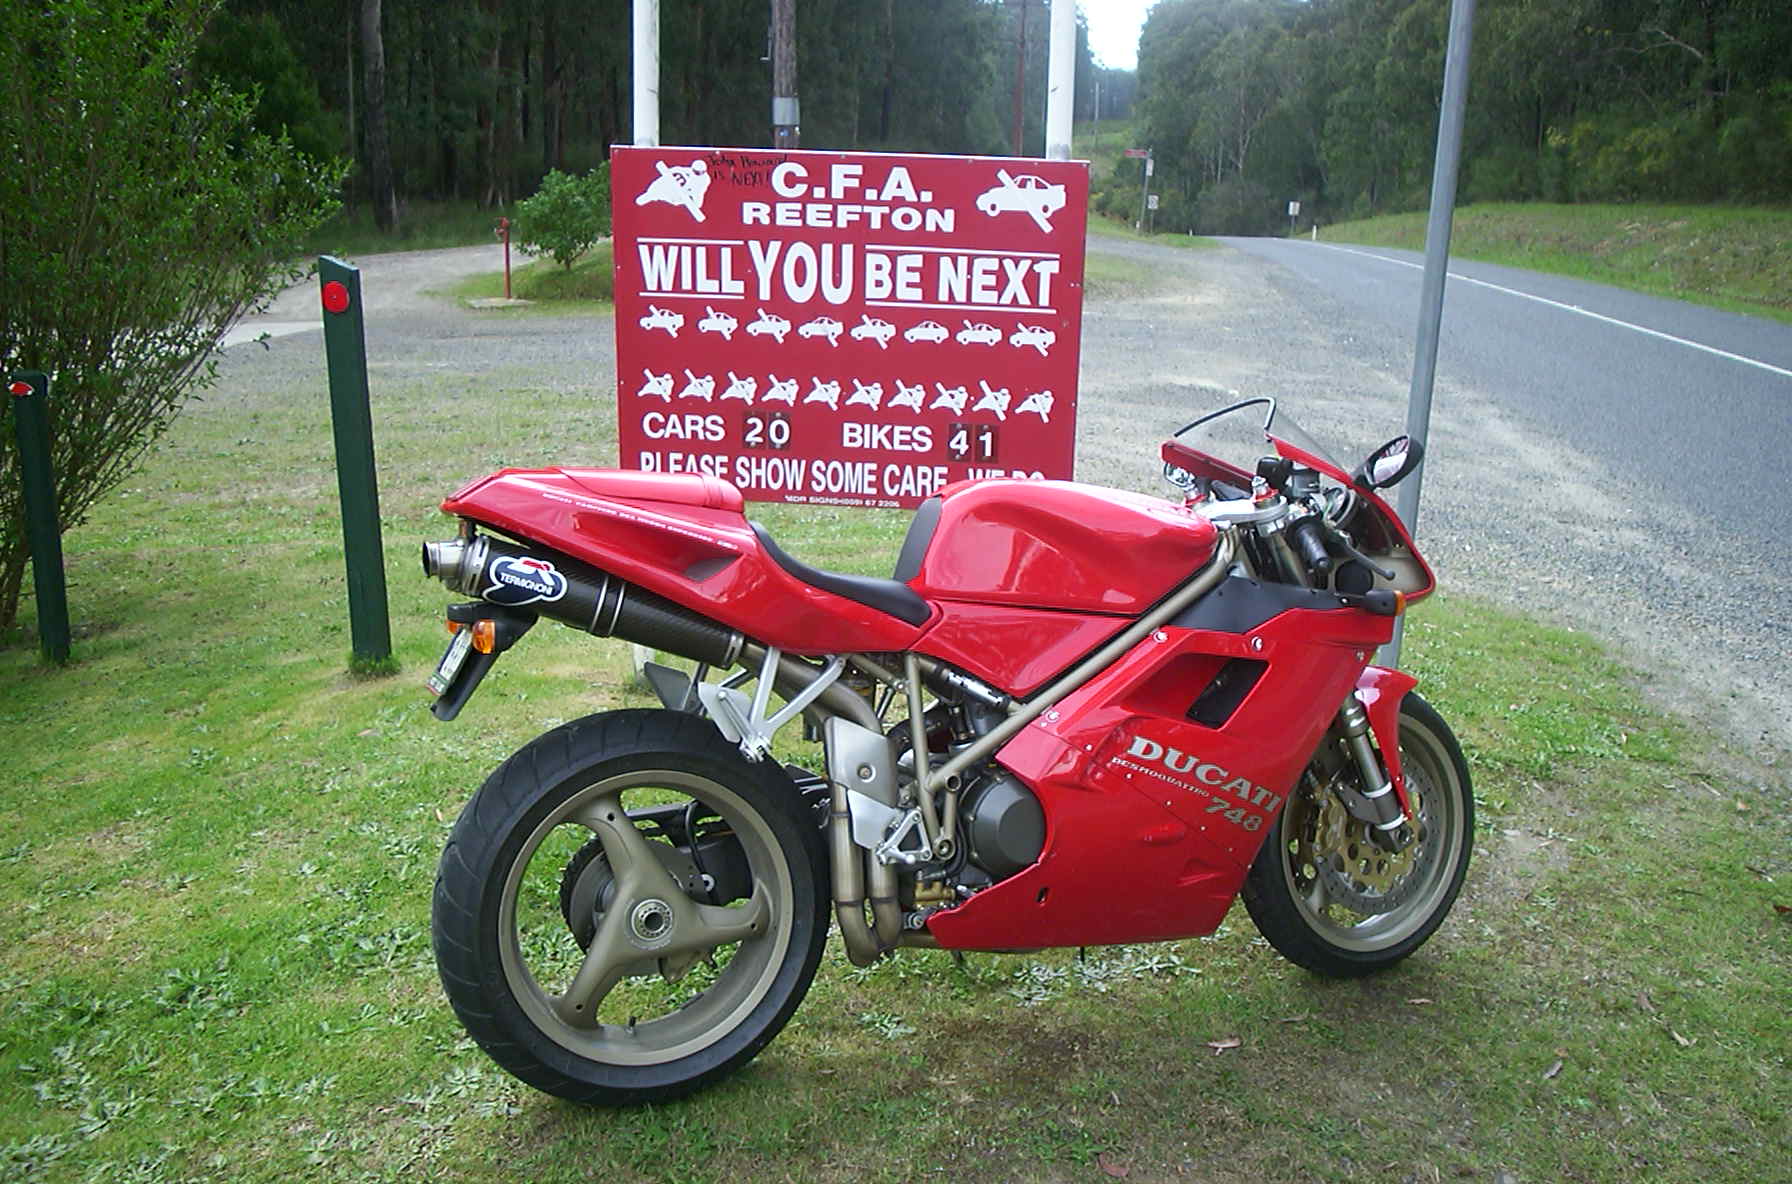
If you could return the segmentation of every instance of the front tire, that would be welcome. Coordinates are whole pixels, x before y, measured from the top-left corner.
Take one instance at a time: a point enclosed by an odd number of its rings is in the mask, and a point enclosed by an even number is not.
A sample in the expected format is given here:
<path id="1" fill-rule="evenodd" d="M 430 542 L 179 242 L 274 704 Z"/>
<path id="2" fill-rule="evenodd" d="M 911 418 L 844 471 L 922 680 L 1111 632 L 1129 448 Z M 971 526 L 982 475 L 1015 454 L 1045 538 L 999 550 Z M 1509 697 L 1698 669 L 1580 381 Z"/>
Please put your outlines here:
<path id="1" fill-rule="evenodd" d="M 1470 778 L 1459 745 L 1439 714 L 1415 694 L 1406 695 L 1399 710 L 1399 747 L 1408 793 L 1417 816 L 1413 839 L 1391 854 L 1373 845 L 1363 824 L 1350 818 L 1330 785 L 1338 777 L 1361 790 L 1355 764 L 1331 735 L 1321 746 L 1260 849 L 1244 884 L 1243 901 L 1259 931 L 1285 958 L 1309 970 L 1332 977 L 1354 977 L 1381 970 L 1402 960 L 1427 940 L 1449 912 L 1464 880 L 1470 856 L 1474 817 Z"/>
<path id="2" fill-rule="evenodd" d="M 825 853 L 822 838 L 790 779 L 773 762 L 750 763 L 706 721 L 684 713 L 634 710 L 587 717 L 551 731 L 526 745 L 493 772 L 460 816 L 441 859 L 433 903 L 433 945 L 444 990 L 464 1028 L 499 1065 L 537 1089 L 583 1103 L 626 1104 L 675 1098 L 733 1071 L 767 1045 L 795 1011 L 813 978 L 826 937 Z M 562 912 L 572 894 L 583 903 L 578 917 Z"/>

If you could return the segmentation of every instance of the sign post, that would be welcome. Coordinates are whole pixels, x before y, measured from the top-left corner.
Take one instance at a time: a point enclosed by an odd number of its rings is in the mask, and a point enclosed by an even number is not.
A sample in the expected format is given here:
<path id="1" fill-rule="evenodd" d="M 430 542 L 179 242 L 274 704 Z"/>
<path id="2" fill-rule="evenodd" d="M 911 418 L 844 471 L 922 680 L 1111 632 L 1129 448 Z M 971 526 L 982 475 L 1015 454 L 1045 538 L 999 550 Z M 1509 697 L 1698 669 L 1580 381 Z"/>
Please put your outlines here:
<path id="1" fill-rule="evenodd" d="M 1088 170 L 1086 164 L 1046 160 L 693 148 L 617 149 L 611 159 L 616 265 L 617 399 L 621 464 L 650 471 L 703 473 L 728 479 L 753 500 L 912 508 L 950 482 L 970 477 L 1069 478 L 1073 469 Z"/>
<path id="2" fill-rule="evenodd" d="M 1154 173 L 1154 159 L 1149 148 L 1143 153 L 1142 172 L 1142 182 L 1141 215 L 1137 229 L 1143 231 L 1145 227 L 1145 213 L 1149 203 L 1151 179 Z"/>
<path id="3" fill-rule="evenodd" d="M 20 463 L 28 545 L 31 553 L 41 652 L 51 662 L 64 665 L 70 657 L 70 627 L 48 420 L 49 378 L 44 372 L 29 371 L 12 374 L 9 383 Z"/>
<path id="4" fill-rule="evenodd" d="M 325 343 L 329 374 L 333 430 L 347 572 L 353 668 L 360 673 L 388 672 L 392 662 L 388 608 L 380 527 L 359 270 L 326 255 L 319 260 Z"/>

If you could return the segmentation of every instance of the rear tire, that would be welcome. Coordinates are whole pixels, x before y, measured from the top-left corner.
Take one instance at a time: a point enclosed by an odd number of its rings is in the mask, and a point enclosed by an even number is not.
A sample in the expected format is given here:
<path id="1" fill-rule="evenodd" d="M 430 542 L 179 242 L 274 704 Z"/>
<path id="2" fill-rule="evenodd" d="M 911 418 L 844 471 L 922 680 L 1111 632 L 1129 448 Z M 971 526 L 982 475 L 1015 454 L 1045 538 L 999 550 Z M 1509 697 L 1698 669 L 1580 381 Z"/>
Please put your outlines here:
<path id="1" fill-rule="evenodd" d="M 1459 892 L 1469 863 L 1474 817 L 1469 774 L 1458 743 L 1438 713 L 1414 693 L 1406 695 L 1399 710 L 1399 747 L 1408 793 L 1418 817 L 1411 843 L 1391 854 L 1373 846 L 1363 825 L 1350 819 L 1327 783 L 1336 776 L 1361 789 L 1355 766 L 1332 736 L 1324 741 L 1258 853 L 1244 885 L 1243 901 L 1259 931 L 1286 959 L 1317 973 L 1338 978 L 1364 975 L 1398 963 L 1427 940 L 1448 913 Z"/>
<path id="2" fill-rule="evenodd" d="M 793 784 L 775 762 L 750 763 L 706 721 L 681 712 L 632 710 L 588 717 L 553 730 L 526 745 L 494 771 L 461 814 L 441 859 L 433 902 L 434 949 L 444 990 L 464 1028 L 501 1067 L 539 1090 L 584 1103 L 624 1104 L 662 1100 L 687 1093 L 738 1068 L 768 1043 L 795 1012 L 815 973 L 826 937 L 825 853 L 822 838 Z M 699 824 L 715 859 L 715 844 L 737 844 L 749 873 L 723 877 L 740 886 L 732 902 L 704 899 L 725 894 L 704 888 L 704 864 L 670 830 Z M 579 930 L 562 911 L 562 880 L 594 862 L 585 847 L 595 834 L 603 851 Z M 696 804 L 667 814 L 666 804 Z"/>

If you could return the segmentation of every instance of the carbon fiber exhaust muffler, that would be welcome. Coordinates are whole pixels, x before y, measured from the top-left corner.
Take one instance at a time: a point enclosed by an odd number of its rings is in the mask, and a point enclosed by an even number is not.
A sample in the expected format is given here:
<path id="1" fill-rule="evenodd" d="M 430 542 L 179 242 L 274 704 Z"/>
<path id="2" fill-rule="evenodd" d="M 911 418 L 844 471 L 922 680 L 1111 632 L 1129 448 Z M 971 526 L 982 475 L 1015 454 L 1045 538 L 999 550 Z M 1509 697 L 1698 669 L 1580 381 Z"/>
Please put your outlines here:
<path id="1" fill-rule="evenodd" d="M 520 545 L 476 535 L 423 545 L 422 562 L 425 575 L 441 580 L 451 590 L 496 604 L 543 615 L 600 637 L 616 637 L 726 669 L 738 660 L 745 640 L 742 634 L 617 577 L 548 548 Z"/>

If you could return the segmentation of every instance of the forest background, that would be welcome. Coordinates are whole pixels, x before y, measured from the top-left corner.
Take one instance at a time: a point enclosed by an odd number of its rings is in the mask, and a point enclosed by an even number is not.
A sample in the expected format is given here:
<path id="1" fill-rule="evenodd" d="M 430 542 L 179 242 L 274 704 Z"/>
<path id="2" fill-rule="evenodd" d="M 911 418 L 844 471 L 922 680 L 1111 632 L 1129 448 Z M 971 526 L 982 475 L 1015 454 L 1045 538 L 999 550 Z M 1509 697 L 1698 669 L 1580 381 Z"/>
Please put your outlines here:
<path id="1" fill-rule="evenodd" d="M 263 130 L 284 130 L 309 154 L 353 160 L 346 197 L 365 207 L 388 167 L 395 214 L 426 200 L 499 207 L 531 194 L 548 171 L 585 172 L 630 135 L 630 3 L 625 0 L 228 0 L 211 28 L 200 68 L 237 88 L 257 90 Z M 1287 229 L 1286 202 L 1301 200 L 1304 220 L 1332 221 L 1423 206 L 1427 195 L 1450 0 L 1159 0 L 1142 30 L 1137 75 L 1093 63 L 1078 21 L 1076 118 L 1131 120 L 1133 144 L 1153 150 L 1159 229 L 1241 234 Z M 1792 202 L 1792 5 L 1782 0 L 1479 0 L 1461 188 L 1463 200 Z M 996 154 L 1012 152 L 1042 152 L 1048 5 L 1042 0 L 796 0 L 802 148 Z M 747 147 L 771 142 L 768 0 L 661 0 L 661 142 Z M 1122 158 L 1096 176 L 1095 213 L 1128 220 L 1140 210 L 1140 162 Z"/>

